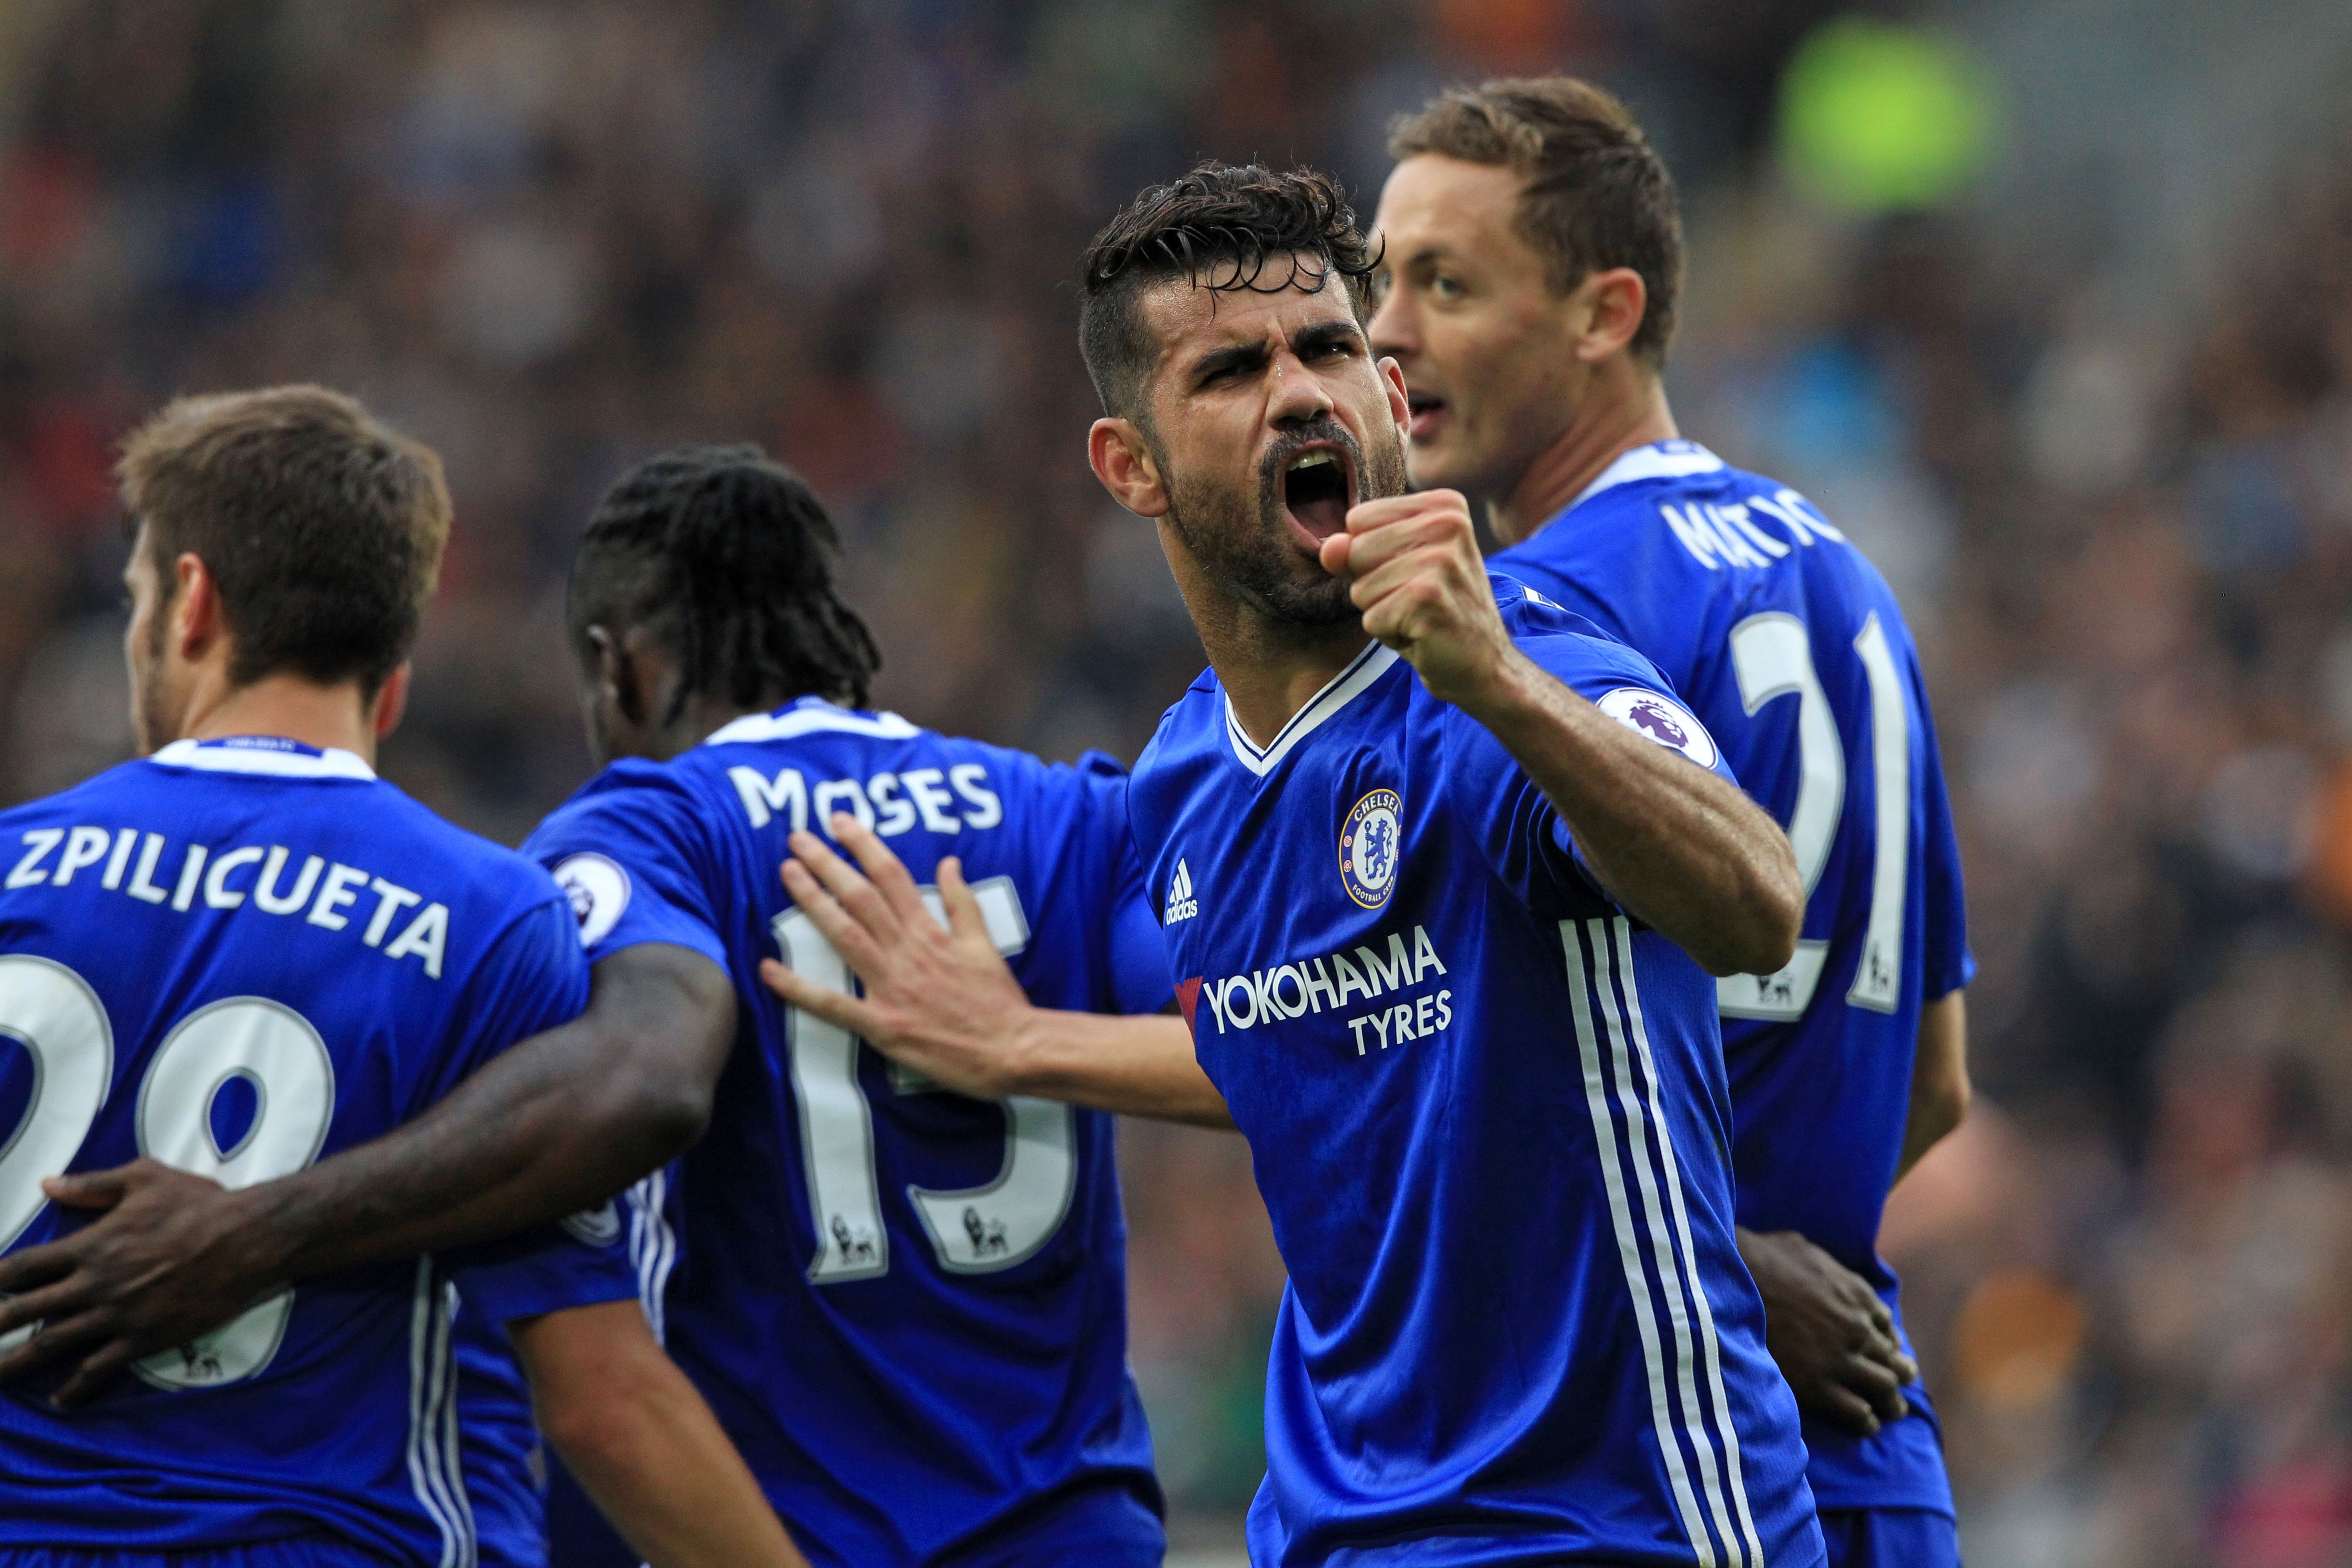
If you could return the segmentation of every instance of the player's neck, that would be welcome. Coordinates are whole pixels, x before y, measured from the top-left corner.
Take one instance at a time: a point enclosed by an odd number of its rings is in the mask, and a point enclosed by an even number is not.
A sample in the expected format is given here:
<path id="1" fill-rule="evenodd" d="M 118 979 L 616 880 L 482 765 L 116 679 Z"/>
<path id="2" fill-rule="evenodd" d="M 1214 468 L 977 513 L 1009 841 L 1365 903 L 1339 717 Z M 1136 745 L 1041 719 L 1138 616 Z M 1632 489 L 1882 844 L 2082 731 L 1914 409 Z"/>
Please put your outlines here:
<path id="1" fill-rule="evenodd" d="M 1507 545 L 1527 540 L 1577 498 L 1624 452 L 1679 435 L 1662 385 L 1656 376 L 1626 364 L 1620 374 L 1629 381 L 1619 396 L 1599 395 L 1591 416 L 1574 419 L 1555 443 L 1534 461 L 1506 499 L 1490 506 L 1489 520 L 1496 537 Z"/>
<path id="2" fill-rule="evenodd" d="M 1353 618 L 1332 627 L 1309 629 L 1271 624 L 1252 617 L 1215 637 L 1204 631 L 1203 641 L 1235 717 L 1254 743 L 1269 745 L 1289 721 L 1361 652 L 1370 639 Z"/>
<path id="3" fill-rule="evenodd" d="M 353 753 L 373 766 L 377 744 L 372 704 L 363 700 L 357 679 L 325 686 L 290 674 L 275 674 L 240 687 L 228 687 L 224 675 L 200 679 L 181 732 L 186 738 L 198 741 L 247 735 L 269 735 L 324 750 L 341 750 Z"/>
<path id="4" fill-rule="evenodd" d="M 766 715 L 798 698 L 782 697 L 750 707 L 699 693 L 689 700 L 674 729 L 682 742 L 671 755 L 694 749 L 730 724 L 745 718 Z"/>

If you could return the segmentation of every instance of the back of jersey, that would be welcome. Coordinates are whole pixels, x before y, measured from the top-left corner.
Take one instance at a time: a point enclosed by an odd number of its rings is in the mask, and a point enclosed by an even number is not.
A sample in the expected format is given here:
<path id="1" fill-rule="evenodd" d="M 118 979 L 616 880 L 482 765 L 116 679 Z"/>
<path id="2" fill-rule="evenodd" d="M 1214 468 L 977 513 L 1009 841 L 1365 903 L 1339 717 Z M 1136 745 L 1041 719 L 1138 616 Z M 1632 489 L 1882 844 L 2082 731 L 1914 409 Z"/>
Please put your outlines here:
<path id="1" fill-rule="evenodd" d="M 774 956 L 817 983 L 850 991 L 852 973 L 786 894 L 779 875 L 790 832 L 845 812 L 874 828 L 927 888 L 942 856 L 960 856 L 999 949 L 1035 1003 L 1105 1013 L 1155 1011 L 1172 994 L 1155 919 L 1128 839 L 1122 774 L 1108 763 L 1074 769 L 919 730 L 900 719 L 806 700 L 734 723 L 671 764 L 617 763 L 548 821 L 528 846 L 572 891 L 593 961 L 640 941 L 687 944 L 724 965 L 735 983 L 741 1018 L 710 1128 L 670 1184 L 648 1266 L 667 1279 L 658 1308 L 672 1353 L 697 1379 L 772 1500 L 816 1563 L 932 1563 L 987 1552 L 1109 1563 L 1159 1559 L 1160 1533 L 1148 1436 L 1125 1366 L 1124 1238 L 1108 1117 L 1041 1099 L 984 1103 L 940 1090 L 829 1024 L 782 1007 L 757 979 L 760 960 Z"/>
<path id="2" fill-rule="evenodd" d="M 290 1173 L 415 1116 L 503 1046 L 575 1015 L 586 1002 L 586 973 L 562 896 L 537 867 L 443 823 L 373 775 L 359 757 L 264 738 L 177 743 L 61 795 L 0 816 L 0 1249 L 38 1245 L 77 1223 L 43 1198 L 42 1177 L 150 1157 L 239 1187 Z M 161 1553 L 322 1535 L 394 1561 L 471 1562 L 472 1527 L 458 1467 L 446 1278 L 428 1259 L 325 1278 L 278 1295 L 197 1342 L 152 1359 L 91 1405 L 59 1414 L 33 1387 L 0 1394 L 0 1547 L 61 1545 Z"/>
<path id="3" fill-rule="evenodd" d="M 1895 1301 L 1895 1279 L 1874 1250 L 1883 1207 L 1900 1160 L 1921 1006 L 1970 977 L 1957 847 L 1925 687 L 1909 630 L 1883 576 L 1807 500 L 1770 479 L 1733 468 L 1695 443 L 1670 440 L 1625 453 L 1569 510 L 1494 563 L 1590 617 L 1658 663 L 1717 739 L 1740 782 L 1788 831 L 1809 898 L 1797 954 L 1778 974 L 1724 977 L 1717 991 L 1734 1107 L 1739 1224 L 1754 1231 L 1800 1230 Z M 1822 1507 L 1951 1506 L 1927 1422 L 1895 1423 L 1879 1438 L 1861 1441 L 1809 1420 L 1814 1488 Z M 1915 1474 L 1912 1489 L 1888 1488 L 1888 1466 Z M 1857 1493 L 1841 1489 L 1842 1456 L 1851 1456 Z"/>

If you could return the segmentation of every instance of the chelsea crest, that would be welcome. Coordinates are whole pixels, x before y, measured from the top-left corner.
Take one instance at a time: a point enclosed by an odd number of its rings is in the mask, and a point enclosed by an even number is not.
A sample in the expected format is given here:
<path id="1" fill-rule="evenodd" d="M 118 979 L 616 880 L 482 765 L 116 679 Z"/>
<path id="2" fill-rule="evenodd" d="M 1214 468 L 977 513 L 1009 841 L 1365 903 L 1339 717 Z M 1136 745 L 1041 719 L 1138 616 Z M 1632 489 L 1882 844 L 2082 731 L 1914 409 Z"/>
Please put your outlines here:
<path id="1" fill-rule="evenodd" d="M 1363 908 L 1375 909 L 1384 905 L 1392 891 L 1401 860 L 1402 805 L 1400 795 L 1392 789 L 1381 788 L 1366 793 L 1353 806 L 1341 827 L 1339 858 L 1342 882 L 1351 899 Z"/>

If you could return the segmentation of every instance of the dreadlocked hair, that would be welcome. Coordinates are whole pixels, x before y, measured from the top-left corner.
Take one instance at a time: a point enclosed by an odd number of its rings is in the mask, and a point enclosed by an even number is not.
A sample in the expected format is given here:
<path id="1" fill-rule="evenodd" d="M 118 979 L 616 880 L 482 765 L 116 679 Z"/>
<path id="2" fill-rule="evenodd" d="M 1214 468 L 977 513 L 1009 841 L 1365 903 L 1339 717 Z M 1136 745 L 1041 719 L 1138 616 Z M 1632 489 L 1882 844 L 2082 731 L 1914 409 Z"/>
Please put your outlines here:
<path id="1" fill-rule="evenodd" d="M 1231 166 L 1212 159 L 1171 183 L 1144 189 L 1098 233 L 1083 256 L 1079 283 L 1081 353 L 1106 414 L 1142 418 L 1142 388 L 1159 350 L 1139 304 L 1142 291 L 1175 278 L 1215 292 L 1276 293 L 1295 286 L 1313 294 L 1338 279 L 1360 322 L 1370 319 L 1371 276 L 1379 261 L 1337 179 L 1313 168 L 1276 171 L 1260 164 Z"/>
<path id="2" fill-rule="evenodd" d="M 840 547 L 836 529 L 821 500 L 801 477 L 752 445 L 686 447 L 661 453 L 625 473 L 604 494 L 586 526 L 573 565 L 568 616 L 574 648 L 586 657 L 588 627 L 599 624 L 616 633 L 642 625 L 652 627 L 679 658 L 684 675 L 663 722 L 674 721 L 692 695 L 716 696 L 746 710 L 812 694 L 852 707 L 864 706 L 881 656 L 866 625 L 835 592 L 833 558 Z"/>

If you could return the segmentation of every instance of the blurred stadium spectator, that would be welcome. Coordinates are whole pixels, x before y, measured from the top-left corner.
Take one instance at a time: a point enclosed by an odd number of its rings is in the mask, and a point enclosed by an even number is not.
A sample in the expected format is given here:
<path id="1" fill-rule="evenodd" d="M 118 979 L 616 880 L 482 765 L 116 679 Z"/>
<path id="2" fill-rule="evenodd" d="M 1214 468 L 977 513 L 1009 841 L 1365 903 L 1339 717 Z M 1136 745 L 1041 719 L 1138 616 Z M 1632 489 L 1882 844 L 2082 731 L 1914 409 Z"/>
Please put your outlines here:
<path id="1" fill-rule="evenodd" d="M 1970 1561 L 1980 1568 L 2310 1568 L 2352 1561 L 2352 27 L 2344 6 L 1947 3 L 1937 32 L 1860 34 L 1821 3 L 1263 0 L 7 0 L 0 27 L 0 792 L 17 800 L 80 778 L 126 752 L 110 446 L 170 392 L 311 378 L 354 390 L 446 455 L 460 521 L 389 775 L 457 819 L 513 842 L 586 771 L 558 634 L 562 564 L 592 496 L 632 458 L 677 439 L 758 439 L 802 468 L 845 517 L 856 590 L 887 653 L 880 700 L 921 721 L 1066 756 L 1097 744 L 1131 759 L 1201 658 L 1148 529 L 1111 509 L 1087 473 L 1069 268 L 1115 202 L 1202 153 L 1325 163 L 1371 202 L 1385 119 L 1446 79 L 1566 66 L 1626 91 L 1685 183 L 1695 274 L 1670 384 L 1685 433 L 1809 489 L 1902 590 L 1929 658 L 1970 873 L 1979 1112 L 1897 1195 L 1886 1237 L 1944 1411 Z M 1223 1540 L 1255 1483 L 1265 1324 L 1282 1280 L 1239 1142 L 1140 1126 L 1126 1134 L 1137 1358 L 1184 1539 Z M 1884 146 L 1868 141 L 1906 90 L 1938 107 Z"/>

